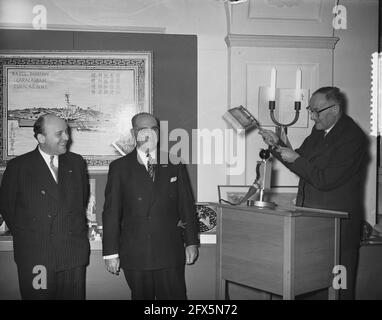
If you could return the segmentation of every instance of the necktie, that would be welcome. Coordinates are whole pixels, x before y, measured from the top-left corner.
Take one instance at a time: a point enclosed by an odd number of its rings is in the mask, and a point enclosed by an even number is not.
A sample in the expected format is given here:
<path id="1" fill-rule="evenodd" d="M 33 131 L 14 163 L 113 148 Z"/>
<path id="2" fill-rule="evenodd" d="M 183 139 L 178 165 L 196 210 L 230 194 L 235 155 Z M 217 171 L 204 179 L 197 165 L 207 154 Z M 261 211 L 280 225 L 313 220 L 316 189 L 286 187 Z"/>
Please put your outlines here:
<path id="1" fill-rule="evenodd" d="M 280 132 L 280 138 L 284 143 L 286 145 L 288 144 L 288 140 L 286 131 L 285 127 L 281 127 Z"/>
<path id="2" fill-rule="evenodd" d="M 154 180 L 154 161 L 149 152 L 148 154 L 147 152 L 147 156 L 146 154 L 148 160 L 147 163 L 147 170 L 152 180 Z"/>
<path id="3" fill-rule="evenodd" d="M 50 167 L 52 170 L 54 174 L 56 183 L 58 182 L 58 167 L 55 166 L 53 162 L 54 158 L 54 157 L 52 154 L 50 157 Z"/>

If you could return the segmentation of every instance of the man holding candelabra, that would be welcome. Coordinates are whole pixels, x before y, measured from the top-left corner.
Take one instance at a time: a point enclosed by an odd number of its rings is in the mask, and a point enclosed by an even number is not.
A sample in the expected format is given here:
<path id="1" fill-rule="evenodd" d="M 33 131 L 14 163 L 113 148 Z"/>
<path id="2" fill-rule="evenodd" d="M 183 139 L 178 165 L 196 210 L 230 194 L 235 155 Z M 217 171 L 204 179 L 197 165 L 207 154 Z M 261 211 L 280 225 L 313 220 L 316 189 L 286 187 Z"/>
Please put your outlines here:
<path id="1" fill-rule="evenodd" d="M 346 101 L 345 95 L 336 87 L 324 87 L 319 89 L 312 95 L 308 108 L 311 118 L 315 123 L 311 133 L 297 150 L 293 150 L 290 145 L 286 145 L 273 131 L 263 129 L 259 131 L 266 143 L 271 146 L 272 154 L 278 159 L 289 169 L 300 177 L 296 205 L 306 207 L 344 211 L 349 213 L 349 219 L 341 220 L 341 237 L 340 264 L 346 267 L 347 275 L 346 289 L 340 289 L 340 299 L 354 299 L 356 271 L 361 232 L 361 220 L 363 216 L 363 202 L 362 198 L 364 173 L 367 159 L 367 139 L 361 128 L 344 112 Z"/>

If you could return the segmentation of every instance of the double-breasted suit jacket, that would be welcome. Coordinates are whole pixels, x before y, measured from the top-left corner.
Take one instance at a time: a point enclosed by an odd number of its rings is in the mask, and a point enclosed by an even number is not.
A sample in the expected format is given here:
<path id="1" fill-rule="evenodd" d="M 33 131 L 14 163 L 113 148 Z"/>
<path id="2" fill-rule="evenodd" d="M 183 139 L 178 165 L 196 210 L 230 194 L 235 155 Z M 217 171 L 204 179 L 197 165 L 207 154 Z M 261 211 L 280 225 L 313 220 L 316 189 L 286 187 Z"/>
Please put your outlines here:
<path id="1" fill-rule="evenodd" d="M 122 269 L 143 270 L 151 270 L 176 267 L 185 264 L 185 245 L 199 244 L 197 218 L 191 189 L 184 164 L 156 164 L 154 183 L 150 178 L 145 166 L 137 160 L 137 151 L 134 150 L 129 154 L 110 163 L 107 185 L 105 191 L 105 201 L 103 215 L 103 255 L 119 254 Z M 163 159 L 163 155 L 158 155 L 157 159 Z"/>
<path id="2" fill-rule="evenodd" d="M 0 210 L 13 236 L 15 262 L 19 267 L 30 268 L 36 265 L 42 265 L 53 271 L 68 270 L 72 268 L 87 265 L 89 261 L 90 246 L 87 235 L 86 212 L 86 206 L 88 198 L 88 182 L 85 162 L 81 156 L 74 153 L 68 152 L 59 156 L 59 172 L 58 183 L 56 183 L 48 167 L 37 148 L 35 150 L 11 160 L 8 164 L 2 180 L 0 192 Z"/>

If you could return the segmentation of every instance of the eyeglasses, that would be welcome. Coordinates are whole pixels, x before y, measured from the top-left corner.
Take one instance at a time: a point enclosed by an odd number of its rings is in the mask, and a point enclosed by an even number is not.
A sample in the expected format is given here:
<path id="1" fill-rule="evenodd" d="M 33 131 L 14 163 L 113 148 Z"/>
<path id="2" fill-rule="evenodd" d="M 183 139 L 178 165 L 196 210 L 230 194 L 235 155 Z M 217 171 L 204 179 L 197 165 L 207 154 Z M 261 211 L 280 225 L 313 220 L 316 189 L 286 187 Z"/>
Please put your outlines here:
<path id="1" fill-rule="evenodd" d="M 319 114 L 324 111 L 336 105 L 337 104 L 332 104 L 334 105 L 331 105 L 320 110 L 312 110 L 310 106 L 309 105 L 306 109 L 314 115 L 318 117 L 319 117 Z"/>

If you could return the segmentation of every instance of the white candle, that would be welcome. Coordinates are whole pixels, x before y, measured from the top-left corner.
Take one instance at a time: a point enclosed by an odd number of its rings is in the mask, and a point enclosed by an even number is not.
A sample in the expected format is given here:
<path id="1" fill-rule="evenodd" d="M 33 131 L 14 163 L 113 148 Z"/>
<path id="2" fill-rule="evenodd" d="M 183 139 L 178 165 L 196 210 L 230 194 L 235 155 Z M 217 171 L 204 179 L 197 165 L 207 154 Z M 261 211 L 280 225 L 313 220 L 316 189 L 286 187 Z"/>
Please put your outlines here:
<path id="1" fill-rule="evenodd" d="M 270 91 L 270 95 L 269 100 L 271 101 L 275 101 L 276 87 L 276 68 L 272 68 L 271 73 L 271 80 Z"/>
<path id="2" fill-rule="evenodd" d="M 301 86 L 302 76 L 302 72 L 300 68 L 298 68 L 296 72 L 296 92 L 295 101 L 301 101 Z"/>

